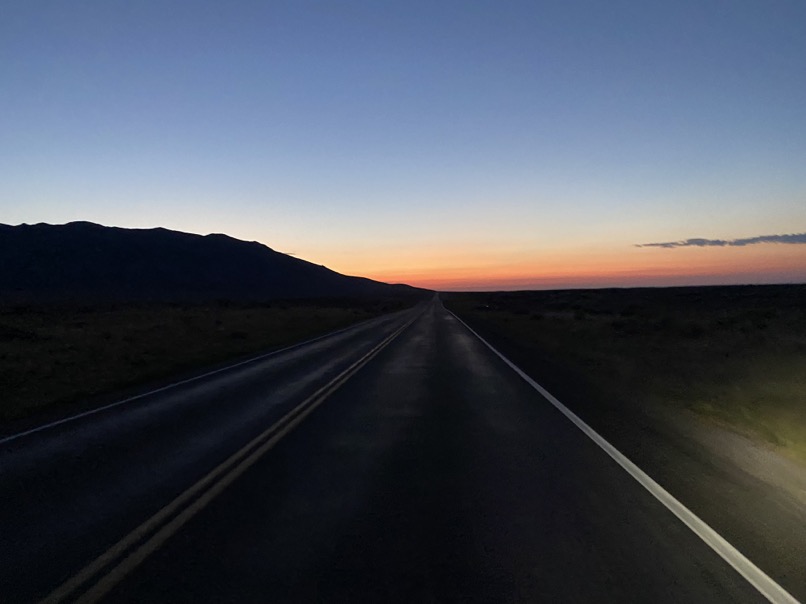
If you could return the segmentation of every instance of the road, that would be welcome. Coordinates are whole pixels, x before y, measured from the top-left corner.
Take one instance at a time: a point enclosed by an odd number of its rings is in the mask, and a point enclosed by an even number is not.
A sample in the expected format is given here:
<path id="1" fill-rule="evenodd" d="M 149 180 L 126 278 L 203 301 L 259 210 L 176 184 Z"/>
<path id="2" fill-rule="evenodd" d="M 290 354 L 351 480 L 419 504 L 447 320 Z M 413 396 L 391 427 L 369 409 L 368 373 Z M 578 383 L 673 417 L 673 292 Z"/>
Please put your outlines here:
<path id="1" fill-rule="evenodd" d="M 0 589 L 4 601 L 108 601 L 112 602 L 309 601 L 615 601 L 766 602 L 748 581 L 436 300 L 417 308 L 377 319 L 321 340 L 194 380 L 107 410 L 0 443 L 1 518 Z"/>

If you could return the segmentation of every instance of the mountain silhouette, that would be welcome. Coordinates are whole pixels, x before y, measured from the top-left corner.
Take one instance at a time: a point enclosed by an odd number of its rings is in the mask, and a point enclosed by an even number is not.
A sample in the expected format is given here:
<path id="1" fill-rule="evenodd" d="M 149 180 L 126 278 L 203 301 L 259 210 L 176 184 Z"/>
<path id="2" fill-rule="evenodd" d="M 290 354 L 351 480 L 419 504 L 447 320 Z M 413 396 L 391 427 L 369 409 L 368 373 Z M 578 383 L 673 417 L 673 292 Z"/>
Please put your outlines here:
<path id="1" fill-rule="evenodd" d="M 88 222 L 74 222 L 62 225 L 43 224 L 10 226 L 0 224 L 0 300 L 11 301 L 115 300 L 158 301 L 245 300 L 416 295 L 425 291 L 403 285 L 392 285 L 358 277 L 346 276 L 324 267 L 275 251 L 260 243 L 243 241 L 221 234 L 197 235 L 160 228 L 146 229 L 129 229 L 103 226 Z"/>

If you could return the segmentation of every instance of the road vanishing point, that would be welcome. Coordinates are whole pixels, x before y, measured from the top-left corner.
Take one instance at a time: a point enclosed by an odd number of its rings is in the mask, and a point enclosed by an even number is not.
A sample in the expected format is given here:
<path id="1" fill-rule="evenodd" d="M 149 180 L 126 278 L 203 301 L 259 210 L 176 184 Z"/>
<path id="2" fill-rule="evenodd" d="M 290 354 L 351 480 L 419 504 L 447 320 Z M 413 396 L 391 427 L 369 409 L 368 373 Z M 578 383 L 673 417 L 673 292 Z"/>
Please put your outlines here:
<path id="1" fill-rule="evenodd" d="M 483 340 L 435 298 L 430 302 L 92 411 L 0 438 L 0 519 L 0 600 L 7 602 L 729 602 L 796 602 L 786 591 L 545 390 Z"/>

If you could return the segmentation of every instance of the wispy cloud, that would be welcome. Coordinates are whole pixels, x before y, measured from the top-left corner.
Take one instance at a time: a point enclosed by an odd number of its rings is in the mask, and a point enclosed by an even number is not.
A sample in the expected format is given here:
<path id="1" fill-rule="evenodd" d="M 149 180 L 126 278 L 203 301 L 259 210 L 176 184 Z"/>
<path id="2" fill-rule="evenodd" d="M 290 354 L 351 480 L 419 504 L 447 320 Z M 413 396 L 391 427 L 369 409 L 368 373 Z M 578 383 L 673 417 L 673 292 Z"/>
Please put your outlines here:
<path id="1" fill-rule="evenodd" d="M 679 241 L 636 244 L 636 247 L 651 247 L 668 248 L 691 247 L 719 247 L 734 246 L 739 247 L 756 244 L 763 243 L 796 244 L 806 244 L 806 233 L 792 234 L 768 235 L 729 240 L 715 239 L 692 238 Z"/>

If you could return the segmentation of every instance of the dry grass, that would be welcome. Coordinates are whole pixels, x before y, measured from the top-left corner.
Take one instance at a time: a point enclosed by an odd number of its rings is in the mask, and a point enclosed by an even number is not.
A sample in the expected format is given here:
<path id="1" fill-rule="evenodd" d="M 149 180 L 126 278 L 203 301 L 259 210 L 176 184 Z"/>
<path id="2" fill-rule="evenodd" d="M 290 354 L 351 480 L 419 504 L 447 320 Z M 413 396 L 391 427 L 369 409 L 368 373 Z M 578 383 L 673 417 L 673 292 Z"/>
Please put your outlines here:
<path id="1" fill-rule="evenodd" d="M 754 286 L 748 287 L 680 288 L 648 290 L 599 290 L 451 295 L 446 304 L 465 318 L 482 323 L 508 339 L 531 346 L 581 372 L 602 393 L 629 392 L 631 397 L 642 404 L 656 404 L 688 409 L 780 447 L 804 461 L 806 456 L 806 286 Z"/>
<path id="2" fill-rule="evenodd" d="M 241 356 L 289 344 L 403 307 L 400 301 L 366 301 L 358 303 L 342 303 L 249 305 L 217 304 L 201 306 L 165 305 L 111 306 L 96 308 L 60 307 L 21 307 L 0 309 L 0 420 L 23 417 L 32 413 L 171 376 L 183 371 L 206 366 Z"/>

